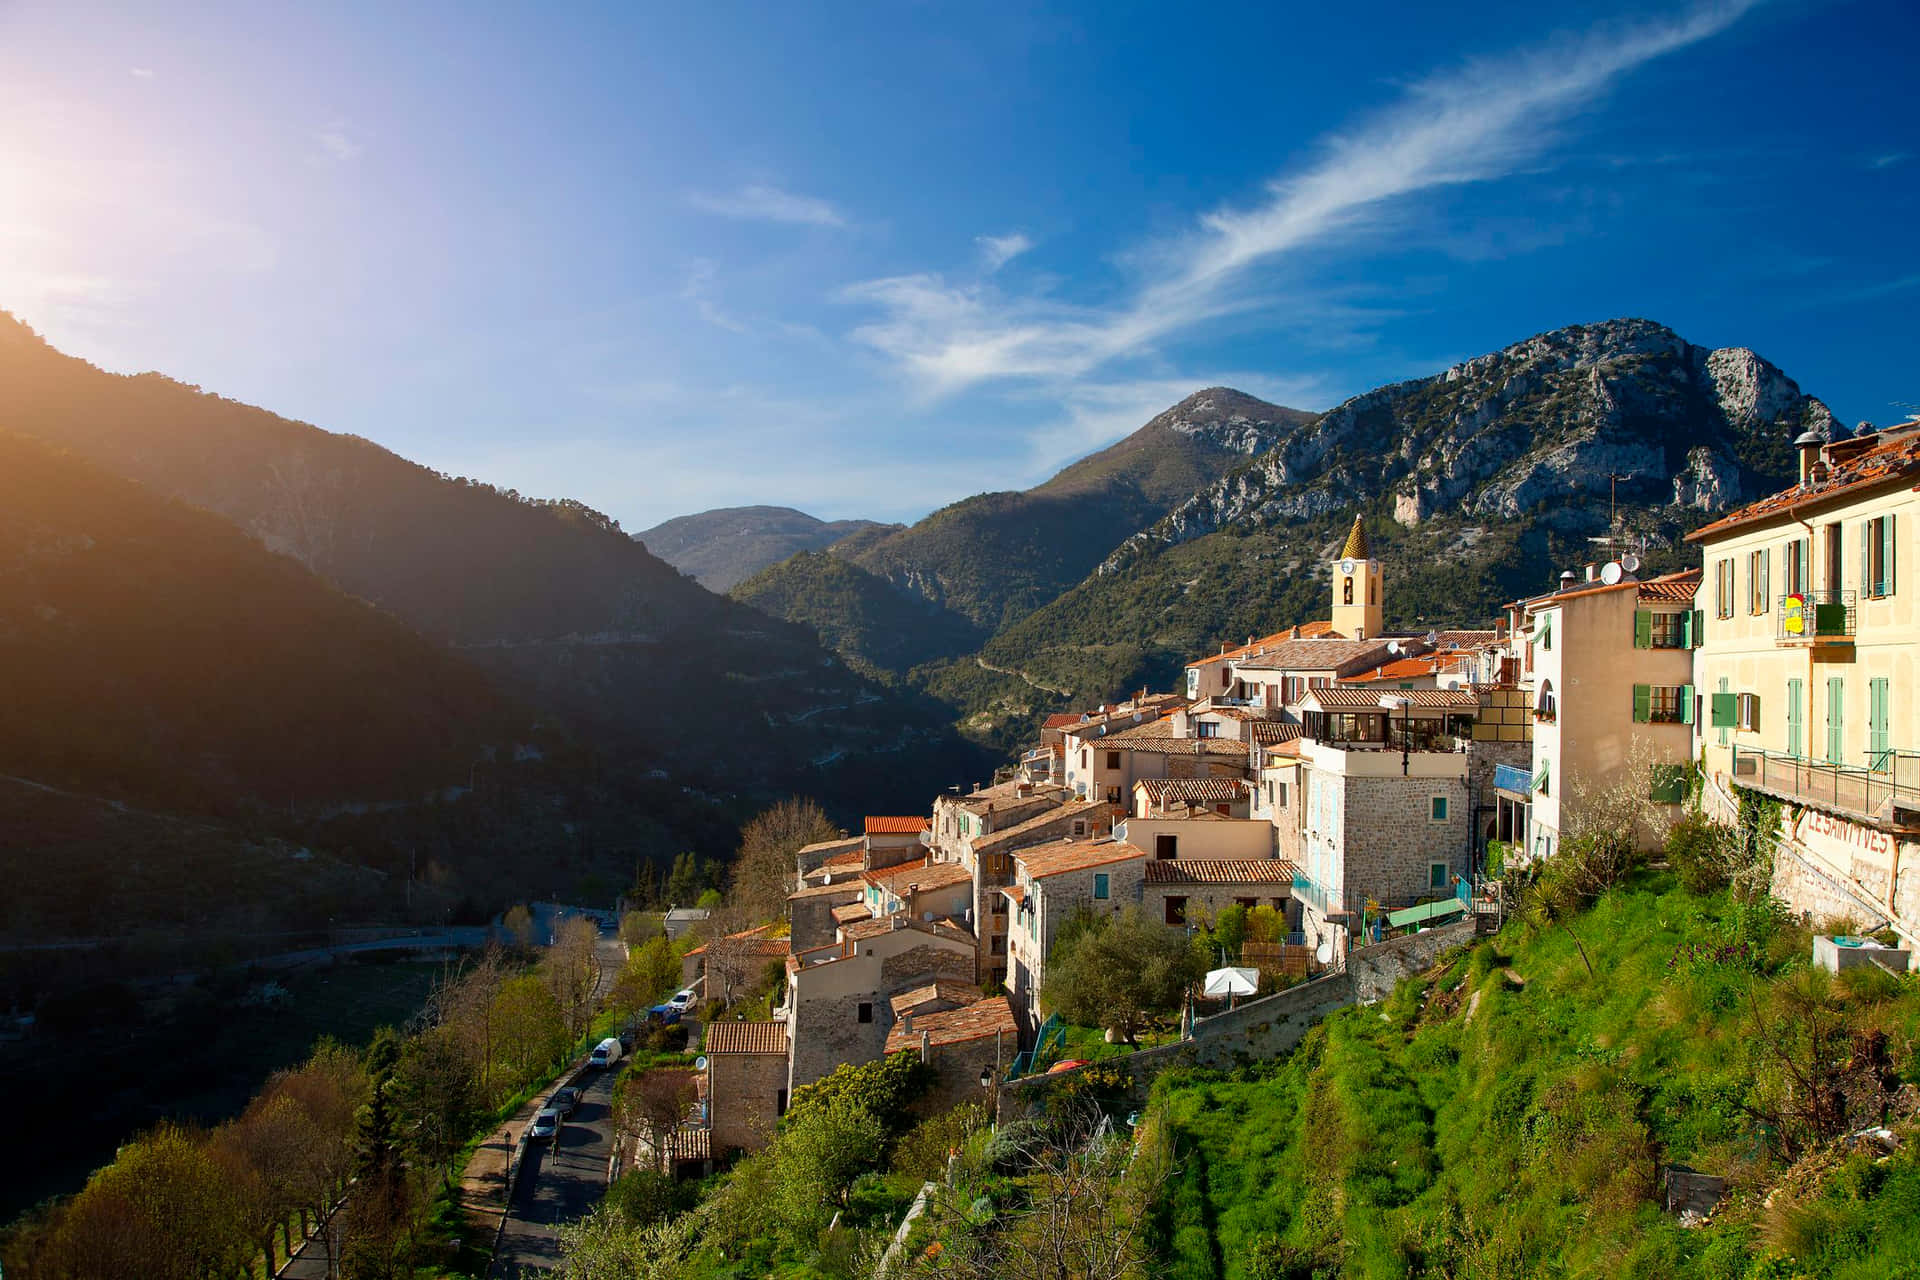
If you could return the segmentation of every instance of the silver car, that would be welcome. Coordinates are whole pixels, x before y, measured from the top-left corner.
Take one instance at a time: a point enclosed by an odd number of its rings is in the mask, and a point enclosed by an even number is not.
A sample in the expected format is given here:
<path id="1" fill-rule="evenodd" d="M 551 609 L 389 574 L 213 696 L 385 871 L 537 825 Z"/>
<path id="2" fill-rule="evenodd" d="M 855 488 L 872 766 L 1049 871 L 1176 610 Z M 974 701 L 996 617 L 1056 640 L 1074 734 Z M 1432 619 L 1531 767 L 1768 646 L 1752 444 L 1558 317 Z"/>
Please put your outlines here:
<path id="1" fill-rule="evenodd" d="M 556 1110 L 550 1107 L 539 1111 L 529 1126 L 527 1133 L 529 1139 L 535 1141 L 546 1141 L 555 1139 L 562 1123 L 562 1115 Z"/>

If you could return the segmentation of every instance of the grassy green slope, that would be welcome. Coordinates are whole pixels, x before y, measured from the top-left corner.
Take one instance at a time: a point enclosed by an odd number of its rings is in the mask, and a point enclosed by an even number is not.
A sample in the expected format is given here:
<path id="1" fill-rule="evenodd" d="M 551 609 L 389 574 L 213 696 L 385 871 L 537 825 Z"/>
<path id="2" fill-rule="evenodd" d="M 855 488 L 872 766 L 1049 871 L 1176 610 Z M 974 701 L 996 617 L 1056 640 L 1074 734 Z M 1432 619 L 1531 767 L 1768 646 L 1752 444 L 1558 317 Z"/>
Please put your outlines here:
<path id="1" fill-rule="evenodd" d="M 1791 1167 L 1779 1149 L 1789 1129 L 1768 1117 L 1791 1092 L 1777 1048 L 1819 1065 L 1823 1084 L 1849 1099 L 1832 1132 L 1877 1122 L 1859 1047 L 1873 1031 L 1884 1033 L 1910 1108 L 1920 1024 L 1920 978 L 1872 973 L 1832 984 L 1806 970 L 1807 936 L 1776 914 L 1682 893 L 1663 875 L 1642 875 L 1572 924 L 1596 971 L 1589 977 L 1566 931 L 1525 938 L 1518 927 L 1460 954 L 1422 982 L 1403 982 L 1389 1001 L 1333 1016 L 1289 1058 L 1256 1075 L 1167 1077 L 1156 1096 L 1180 1149 L 1180 1170 L 1161 1207 L 1161 1247 L 1168 1275 L 1183 1280 L 1272 1280 L 1293 1276 L 1861 1277 L 1914 1274 L 1920 1254 L 1920 1165 L 1913 1140 L 1890 1162 L 1812 1144 Z M 1656 1205 L 1659 1170 L 1675 1162 L 1729 1178 L 1732 1195 L 1703 1229 L 1684 1229 Z M 1804 1032 L 1817 1021 L 1835 1030 L 1815 1049 Z"/>

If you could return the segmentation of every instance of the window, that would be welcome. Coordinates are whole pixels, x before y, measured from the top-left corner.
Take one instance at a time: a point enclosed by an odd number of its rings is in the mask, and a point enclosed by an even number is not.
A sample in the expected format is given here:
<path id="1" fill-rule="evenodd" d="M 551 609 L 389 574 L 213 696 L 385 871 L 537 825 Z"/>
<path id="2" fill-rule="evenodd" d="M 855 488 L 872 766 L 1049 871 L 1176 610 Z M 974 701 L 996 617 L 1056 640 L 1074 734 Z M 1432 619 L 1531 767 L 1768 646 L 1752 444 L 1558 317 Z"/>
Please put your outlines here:
<path id="1" fill-rule="evenodd" d="M 1634 685 L 1632 719 L 1640 723 L 1691 723 L 1693 719 L 1693 688 L 1689 686 L 1662 686 Z"/>
<path id="2" fill-rule="evenodd" d="M 1734 561 L 1729 558 L 1716 561 L 1714 565 L 1714 600 L 1716 617 L 1729 618 L 1733 616 L 1734 585 Z"/>
<path id="3" fill-rule="evenodd" d="M 1256 908 L 1258 904 L 1257 898 L 1247 897 L 1235 897 L 1235 905 L 1251 911 Z"/>
<path id="4" fill-rule="evenodd" d="M 1434 890 L 1447 888 L 1449 873 L 1448 864 L 1441 862 L 1429 863 L 1429 881 L 1428 888 Z"/>
<path id="5" fill-rule="evenodd" d="M 1670 649 L 1688 649 L 1694 646 L 1693 616 L 1691 612 L 1666 612 L 1638 611 L 1635 616 L 1635 645 L 1639 648 Z"/>
<path id="6" fill-rule="evenodd" d="M 1071 833 L 1073 837 L 1084 837 L 1087 833 L 1087 824 L 1085 819 L 1073 819 L 1071 826 Z"/>
<path id="7" fill-rule="evenodd" d="M 1008 900 L 1004 894 L 996 892 L 991 894 L 990 911 L 992 915 L 1006 915 L 1008 910 Z"/>
<path id="8" fill-rule="evenodd" d="M 1551 680 L 1543 678 L 1534 709 L 1535 720 L 1543 722 L 1555 722 L 1557 718 L 1557 702 Z"/>
<path id="9" fill-rule="evenodd" d="M 1763 548 L 1750 552 L 1748 570 L 1749 594 L 1749 615 L 1759 615 L 1767 613 L 1770 570 L 1770 551 Z"/>
<path id="10" fill-rule="evenodd" d="M 1432 796 L 1430 800 L 1430 820 L 1434 822 L 1445 822 L 1448 817 L 1449 804 L 1447 796 Z"/>
<path id="11" fill-rule="evenodd" d="M 1735 726 L 1738 730 L 1746 732 L 1760 732 L 1759 696 L 1753 693 L 1741 693 L 1736 695 Z"/>
<path id="12" fill-rule="evenodd" d="M 1169 925 L 1184 925 L 1186 921 L 1187 897 L 1183 896 L 1168 896 L 1164 902 L 1164 922 Z"/>
<path id="13" fill-rule="evenodd" d="M 1649 797 L 1653 803 L 1668 804 L 1679 804 L 1684 801 L 1688 782 L 1688 771 L 1685 765 L 1665 763 L 1653 765 Z"/>
<path id="14" fill-rule="evenodd" d="M 1541 760 L 1539 768 L 1533 771 L 1533 789 L 1545 797 L 1553 794 L 1553 762 L 1549 760 Z"/>
<path id="15" fill-rule="evenodd" d="M 1108 770 L 1118 770 L 1121 766 L 1121 753 L 1117 751 L 1107 751 L 1105 754 L 1105 768 Z"/>
<path id="16" fill-rule="evenodd" d="M 1798 538 L 1787 541 L 1783 549 L 1783 594 L 1790 595 L 1804 594 L 1811 589 L 1811 544 L 1808 538 Z"/>
<path id="17" fill-rule="evenodd" d="M 1288 784 L 1284 782 L 1270 782 L 1271 794 L 1276 797 L 1274 802 L 1277 807 L 1284 808 L 1289 805 Z"/>
<path id="18" fill-rule="evenodd" d="M 1895 519 L 1892 515 L 1865 521 L 1862 526 L 1862 593 L 1869 598 L 1882 598 L 1893 594 L 1895 549 L 1894 539 Z"/>
<path id="19" fill-rule="evenodd" d="M 1217 722 L 1207 721 L 1200 721 L 1195 725 L 1197 737 L 1204 739 L 1218 738 L 1220 726 Z"/>
<path id="20" fill-rule="evenodd" d="M 864 1024 L 872 1023 L 874 1007 L 872 1003 L 862 1002 L 857 1005 L 857 1022 Z"/>
<path id="21" fill-rule="evenodd" d="M 787 1090 L 783 1088 L 777 1091 L 776 1096 L 776 1110 L 778 1115 L 783 1115 L 787 1109 L 789 1096 Z"/>
<path id="22" fill-rule="evenodd" d="M 1005 955 L 1007 951 L 1007 937 L 1003 934 L 992 934 L 990 942 L 990 954 L 997 956 Z"/>
<path id="23" fill-rule="evenodd" d="M 1177 857 L 1178 836 L 1170 834 L 1156 834 L 1155 839 L 1155 856 L 1157 860 L 1171 860 Z"/>
<path id="24" fill-rule="evenodd" d="M 1837 591 L 1841 589 L 1843 582 L 1842 525 L 1837 522 L 1823 526 L 1825 583 L 1827 589 Z"/>
<path id="25" fill-rule="evenodd" d="M 1803 721 L 1804 709 L 1802 680 L 1796 678 L 1787 680 L 1787 754 L 1795 758 L 1803 758 Z"/>
<path id="26" fill-rule="evenodd" d="M 1107 900 L 1110 895 L 1110 882 L 1108 873 L 1094 873 L 1093 896 L 1095 900 Z"/>

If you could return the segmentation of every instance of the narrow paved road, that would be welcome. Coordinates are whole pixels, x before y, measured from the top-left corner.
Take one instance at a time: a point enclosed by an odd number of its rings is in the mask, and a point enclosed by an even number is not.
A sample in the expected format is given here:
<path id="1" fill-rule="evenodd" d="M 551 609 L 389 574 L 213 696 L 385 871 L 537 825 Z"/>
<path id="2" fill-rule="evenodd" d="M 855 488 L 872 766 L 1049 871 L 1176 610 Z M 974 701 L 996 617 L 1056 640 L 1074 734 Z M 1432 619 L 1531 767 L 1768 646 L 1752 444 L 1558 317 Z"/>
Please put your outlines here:
<path id="1" fill-rule="evenodd" d="M 611 1101 L 614 1070 L 592 1072 L 583 1078 L 583 1098 L 554 1143 L 531 1143 L 513 1195 L 508 1219 L 491 1275 L 502 1280 L 558 1269 L 560 1262 L 558 1227 L 584 1216 L 604 1194 L 612 1136 Z"/>

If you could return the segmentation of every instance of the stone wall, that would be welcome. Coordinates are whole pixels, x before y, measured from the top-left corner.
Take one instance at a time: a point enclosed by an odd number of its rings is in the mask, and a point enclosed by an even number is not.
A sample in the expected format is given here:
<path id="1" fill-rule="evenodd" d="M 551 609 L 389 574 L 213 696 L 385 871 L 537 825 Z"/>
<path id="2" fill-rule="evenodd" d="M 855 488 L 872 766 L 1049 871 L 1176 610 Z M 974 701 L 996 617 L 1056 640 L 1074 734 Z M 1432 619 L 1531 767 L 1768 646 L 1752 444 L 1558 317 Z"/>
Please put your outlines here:
<path id="1" fill-rule="evenodd" d="M 837 927 L 832 915 L 835 908 L 860 901 L 863 890 L 856 882 L 845 885 L 823 886 L 789 898 L 790 950 L 798 952 L 828 945 L 835 941 Z"/>
<path id="2" fill-rule="evenodd" d="M 713 1151 L 716 1158 L 734 1150 L 757 1150 L 767 1145 L 784 1102 L 787 1086 L 788 1061 L 785 1054 L 729 1053 L 708 1055 L 709 1098 Z"/>
<path id="3" fill-rule="evenodd" d="M 1391 776 L 1343 776 L 1343 846 L 1339 855 L 1343 878 L 1338 887 L 1344 902 L 1355 905 L 1370 896 L 1383 901 L 1408 901 L 1435 892 L 1429 886 L 1429 863 L 1446 863 L 1450 874 L 1465 873 L 1470 837 L 1468 786 L 1463 778 Z M 1431 797 L 1447 798 L 1447 818 L 1439 823 L 1430 819 Z"/>

